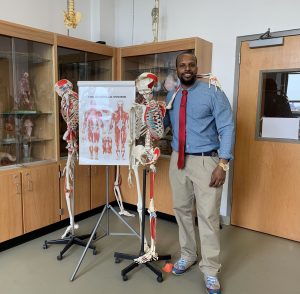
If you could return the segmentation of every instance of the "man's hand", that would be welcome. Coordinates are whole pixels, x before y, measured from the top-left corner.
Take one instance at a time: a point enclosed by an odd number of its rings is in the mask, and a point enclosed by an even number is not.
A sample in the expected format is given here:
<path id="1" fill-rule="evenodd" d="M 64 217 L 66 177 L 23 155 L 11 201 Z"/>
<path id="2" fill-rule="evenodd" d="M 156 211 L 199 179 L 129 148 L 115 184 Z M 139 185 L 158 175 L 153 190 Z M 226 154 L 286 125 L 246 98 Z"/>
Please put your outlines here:
<path id="1" fill-rule="evenodd" d="M 217 188 L 223 185 L 225 181 L 226 177 L 226 173 L 221 166 L 218 165 L 214 170 L 212 173 L 211 178 L 211 180 L 209 184 L 209 187 L 212 187 Z"/>

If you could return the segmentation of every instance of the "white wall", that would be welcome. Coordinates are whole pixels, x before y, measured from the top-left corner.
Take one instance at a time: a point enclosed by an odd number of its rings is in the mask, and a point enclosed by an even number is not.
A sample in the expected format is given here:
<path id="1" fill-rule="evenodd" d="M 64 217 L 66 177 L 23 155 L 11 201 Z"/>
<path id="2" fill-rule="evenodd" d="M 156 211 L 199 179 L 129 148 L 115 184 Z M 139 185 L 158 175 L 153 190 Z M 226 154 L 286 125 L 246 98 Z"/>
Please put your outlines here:
<path id="1" fill-rule="evenodd" d="M 298 29 L 300 25 L 299 13 L 300 9 L 300 1 L 294 0 L 277 1 L 271 0 L 253 0 L 249 1 L 231 0 L 222 1 L 220 0 L 213 1 L 193 0 L 182 1 L 176 0 L 160 0 L 160 24 L 159 41 L 169 40 L 190 37 L 199 37 L 207 40 L 213 43 L 212 71 L 219 79 L 230 101 L 233 102 L 234 77 L 236 49 L 236 40 L 237 36 L 241 36 L 264 33 L 269 28 L 273 31 L 278 31 L 294 29 Z M 152 42 L 151 19 L 151 10 L 154 5 L 154 0 L 115 0 L 116 38 L 115 46 L 123 46 L 148 42 Z M 224 185 L 221 209 L 221 214 L 226 217 L 227 213 L 228 183 Z M 134 28 L 132 25 L 133 11 L 134 13 Z"/>
<path id="2" fill-rule="evenodd" d="M 36 28 L 67 35 L 67 30 L 64 24 L 63 11 L 67 9 L 67 0 L 8 0 L 10 1 L 0 0 L 0 19 Z M 99 0 L 75 0 L 75 10 L 81 12 L 82 16 L 82 19 L 76 29 L 70 29 L 69 34 L 71 36 L 89 40 L 99 40 L 99 32 L 100 30 L 99 23 L 92 26 L 91 21 L 95 22 L 95 13 L 99 19 L 99 6 L 95 9 L 91 9 L 93 4 L 95 6 Z"/>

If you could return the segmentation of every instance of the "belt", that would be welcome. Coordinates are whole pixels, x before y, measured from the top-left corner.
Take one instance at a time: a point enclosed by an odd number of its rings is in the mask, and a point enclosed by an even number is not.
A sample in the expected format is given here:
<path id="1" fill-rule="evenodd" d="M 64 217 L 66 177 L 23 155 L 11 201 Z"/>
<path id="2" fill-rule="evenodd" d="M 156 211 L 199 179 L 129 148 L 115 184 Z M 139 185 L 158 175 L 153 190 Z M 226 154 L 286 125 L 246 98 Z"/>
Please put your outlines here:
<path id="1" fill-rule="evenodd" d="M 218 156 L 218 154 L 217 150 L 213 150 L 211 151 L 206 152 L 192 153 L 185 153 L 185 155 L 201 156 L 209 156 L 214 157 Z"/>

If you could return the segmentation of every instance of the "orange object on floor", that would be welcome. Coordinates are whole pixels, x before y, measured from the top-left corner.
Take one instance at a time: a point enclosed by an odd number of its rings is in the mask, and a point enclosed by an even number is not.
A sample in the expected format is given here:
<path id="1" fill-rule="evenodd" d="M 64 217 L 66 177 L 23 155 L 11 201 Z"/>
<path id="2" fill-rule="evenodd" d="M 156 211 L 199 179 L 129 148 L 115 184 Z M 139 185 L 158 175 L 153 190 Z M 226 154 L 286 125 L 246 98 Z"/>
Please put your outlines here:
<path id="1" fill-rule="evenodd" d="M 173 268 L 173 264 L 171 263 L 166 263 L 162 269 L 164 272 L 169 273 L 171 272 Z"/>

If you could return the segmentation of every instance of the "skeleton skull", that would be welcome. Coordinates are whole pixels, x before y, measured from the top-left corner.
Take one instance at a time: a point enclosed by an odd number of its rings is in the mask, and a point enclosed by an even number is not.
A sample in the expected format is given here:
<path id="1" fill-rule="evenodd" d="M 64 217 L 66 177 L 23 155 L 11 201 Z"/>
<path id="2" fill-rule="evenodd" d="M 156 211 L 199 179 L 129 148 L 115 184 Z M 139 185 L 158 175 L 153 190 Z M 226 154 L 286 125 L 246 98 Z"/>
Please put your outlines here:
<path id="1" fill-rule="evenodd" d="M 154 85 L 158 82 L 158 80 L 157 76 L 152 73 L 144 72 L 146 73 L 143 73 L 137 78 L 136 83 L 136 87 L 139 93 L 147 99 L 149 99 L 151 96 L 153 89 Z"/>

